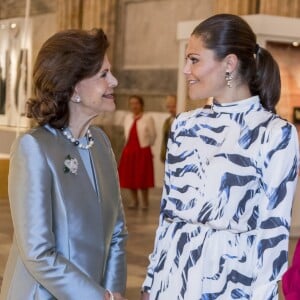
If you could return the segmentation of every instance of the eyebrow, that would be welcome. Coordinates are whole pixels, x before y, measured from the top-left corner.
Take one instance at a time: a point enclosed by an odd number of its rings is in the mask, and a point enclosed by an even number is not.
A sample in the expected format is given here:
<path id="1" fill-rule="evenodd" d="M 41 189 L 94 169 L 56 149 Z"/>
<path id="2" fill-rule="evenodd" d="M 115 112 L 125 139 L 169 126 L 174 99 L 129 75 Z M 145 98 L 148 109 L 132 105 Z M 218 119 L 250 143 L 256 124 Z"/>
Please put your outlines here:
<path id="1" fill-rule="evenodd" d="M 189 58 L 192 56 L 201 56 L 199 54 L 195 53 L 190 53 L 188 54 L 184 57 Z"/>

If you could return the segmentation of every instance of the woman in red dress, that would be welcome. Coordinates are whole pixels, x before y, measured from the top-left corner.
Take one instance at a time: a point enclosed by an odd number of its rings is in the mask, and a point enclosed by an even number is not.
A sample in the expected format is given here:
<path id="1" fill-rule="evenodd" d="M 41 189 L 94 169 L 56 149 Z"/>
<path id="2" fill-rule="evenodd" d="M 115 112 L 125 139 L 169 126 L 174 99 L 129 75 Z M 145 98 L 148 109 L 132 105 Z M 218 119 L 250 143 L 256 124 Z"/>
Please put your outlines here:
<path id="1" fill-rule="evenodd" d="M 154 143 L 156 136 L 156 132 L 153 118 L 151 116 L 144 112 L 144 102 L 142 97 L 136 95 L 129 97 L 129 105 L 131 113 L 126 116 L 124 122 L 124 129 L 126 144 L 124 148 L 120 159 L 119 168 L 120 186 L 130 190 L 133 203 L 128 207 L 133 208 L 138 208 L 139 204 L 138 194 L 138 190 L 141 190 L 142 200 L 142 208 L 147 209 L 149 205 L 148 194 L 148 189 L 154 186 L 153 157 L 151 150 L 151 147 Z"/>

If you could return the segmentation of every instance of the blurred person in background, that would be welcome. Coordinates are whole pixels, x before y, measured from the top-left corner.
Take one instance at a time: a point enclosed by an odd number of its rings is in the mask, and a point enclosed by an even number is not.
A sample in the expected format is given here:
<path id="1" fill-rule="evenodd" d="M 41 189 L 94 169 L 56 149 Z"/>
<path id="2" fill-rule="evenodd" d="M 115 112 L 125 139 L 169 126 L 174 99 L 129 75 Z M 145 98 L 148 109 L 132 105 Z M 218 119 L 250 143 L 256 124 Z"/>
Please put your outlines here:
<path id="1" fill-rule="evenodd" d="M 126 115 L 124 122 L 125 146 L 122 152 L 119 164 L 119 169 L 120 184 L 121 188 L 130 189 L 131 202 L 127 208 L 136 209 L 139 207 L 139 198 L 138 191 L 141 190 L 142 209 L 147 210 L 149 206 L 149 188 L 154 187 L 153 155 L 150 147 L 153 146 L 156 138 L 156 131 L 154 121 L 150 114 L 144 112 L 144 101 L 142 97 L 138 95 L 129 96 L 129 105 L 130 113 Z"/>
<path id="2" fill-rule="evenodd" d="M 169 134 L 170 134 L 171 126 L 176 116 L 176 113 L 177 99 L 175 95 L 168 95 L 166 98 L 165 103 L 166 109 L 169 114 L 170 114 L 168 118 L 164 121 L 162 131 L 162 139 L 160 155 L 160 159 L 162 163 L 164 163 L 166 158 L 167 145 Z"/>

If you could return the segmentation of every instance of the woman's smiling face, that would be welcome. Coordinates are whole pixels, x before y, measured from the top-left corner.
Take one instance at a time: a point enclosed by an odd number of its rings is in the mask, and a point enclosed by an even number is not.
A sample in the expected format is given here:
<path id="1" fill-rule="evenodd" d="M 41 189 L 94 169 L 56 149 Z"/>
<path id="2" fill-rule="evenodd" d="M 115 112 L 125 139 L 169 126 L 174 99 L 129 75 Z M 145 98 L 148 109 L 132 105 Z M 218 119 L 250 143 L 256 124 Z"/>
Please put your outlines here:
<path id="1" fill-rule="evenodd" d="M 80 103 L 81 107 L 84 111 L 89 112 L 96 114 L 103 112 L 110 112 L 115 110 L 115 105 L 113 91 L 118 83 L 117 79 L 113 76 L 110 70 L 110 64 L 106 55 L 105 55 L 101 69 L 96 74 L 89 78 L 86 78 L 77 83 L 75 89 L 75 93 L 80 96 Z"/>
<path id="2" fill-rule="evenodd" d="M 183 70 L 187 81 L 190 99 L 194 100 L 215 97 L 217 98 L 225 92 L 227 87 L 225 78 L 226 68 L 226 63 L 222 60 L 216 59 L 214 52 L 212 50 L 205 48 L 201 37 L 192 35 L 189 40 L 186 50 L 186 62 Z"/>

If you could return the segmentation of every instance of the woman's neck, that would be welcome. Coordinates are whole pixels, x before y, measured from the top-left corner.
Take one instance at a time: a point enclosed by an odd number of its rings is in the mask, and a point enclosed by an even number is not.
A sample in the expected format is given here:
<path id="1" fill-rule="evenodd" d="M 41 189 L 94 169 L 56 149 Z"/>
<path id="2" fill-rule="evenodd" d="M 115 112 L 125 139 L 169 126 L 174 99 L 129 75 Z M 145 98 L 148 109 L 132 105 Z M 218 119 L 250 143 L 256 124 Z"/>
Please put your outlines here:
<path id="1" fill-rule="evenodd" d="M 71 117 L 70 118 L 68 126 L 68 127 L 72 133 L 72 134 L 74 137 L 74 138 L 78 139 L 84 136 L 85 136 L 86 133 L 90 125 L 93 118 L 92 116 L 90 119 L 75 119 Z"/>
<path id="2" fill-rule="evenodd" d="M 86 133 L 92 121 L 98 115 L 90 112 L 88 112 L 79 104 L 81 103 L 76 103 L 70 102 L 69 105 L 69 121 L 68 126 L 74 138 L 78 139 L 84 136 L 85 136 Z"/>
<path id="3" fill-rule="evenodd" d="M 245 99 L 249 98 L 252 96 L 250 91 L 247 85 L 239 85 L 241 86 L 230 88 L 226 88 L 226 92 L 221 94 L 222 95 L 214 97 L 214 100 L 219 103 L 221 104 L 224 103 L 228 103 Z"/>

